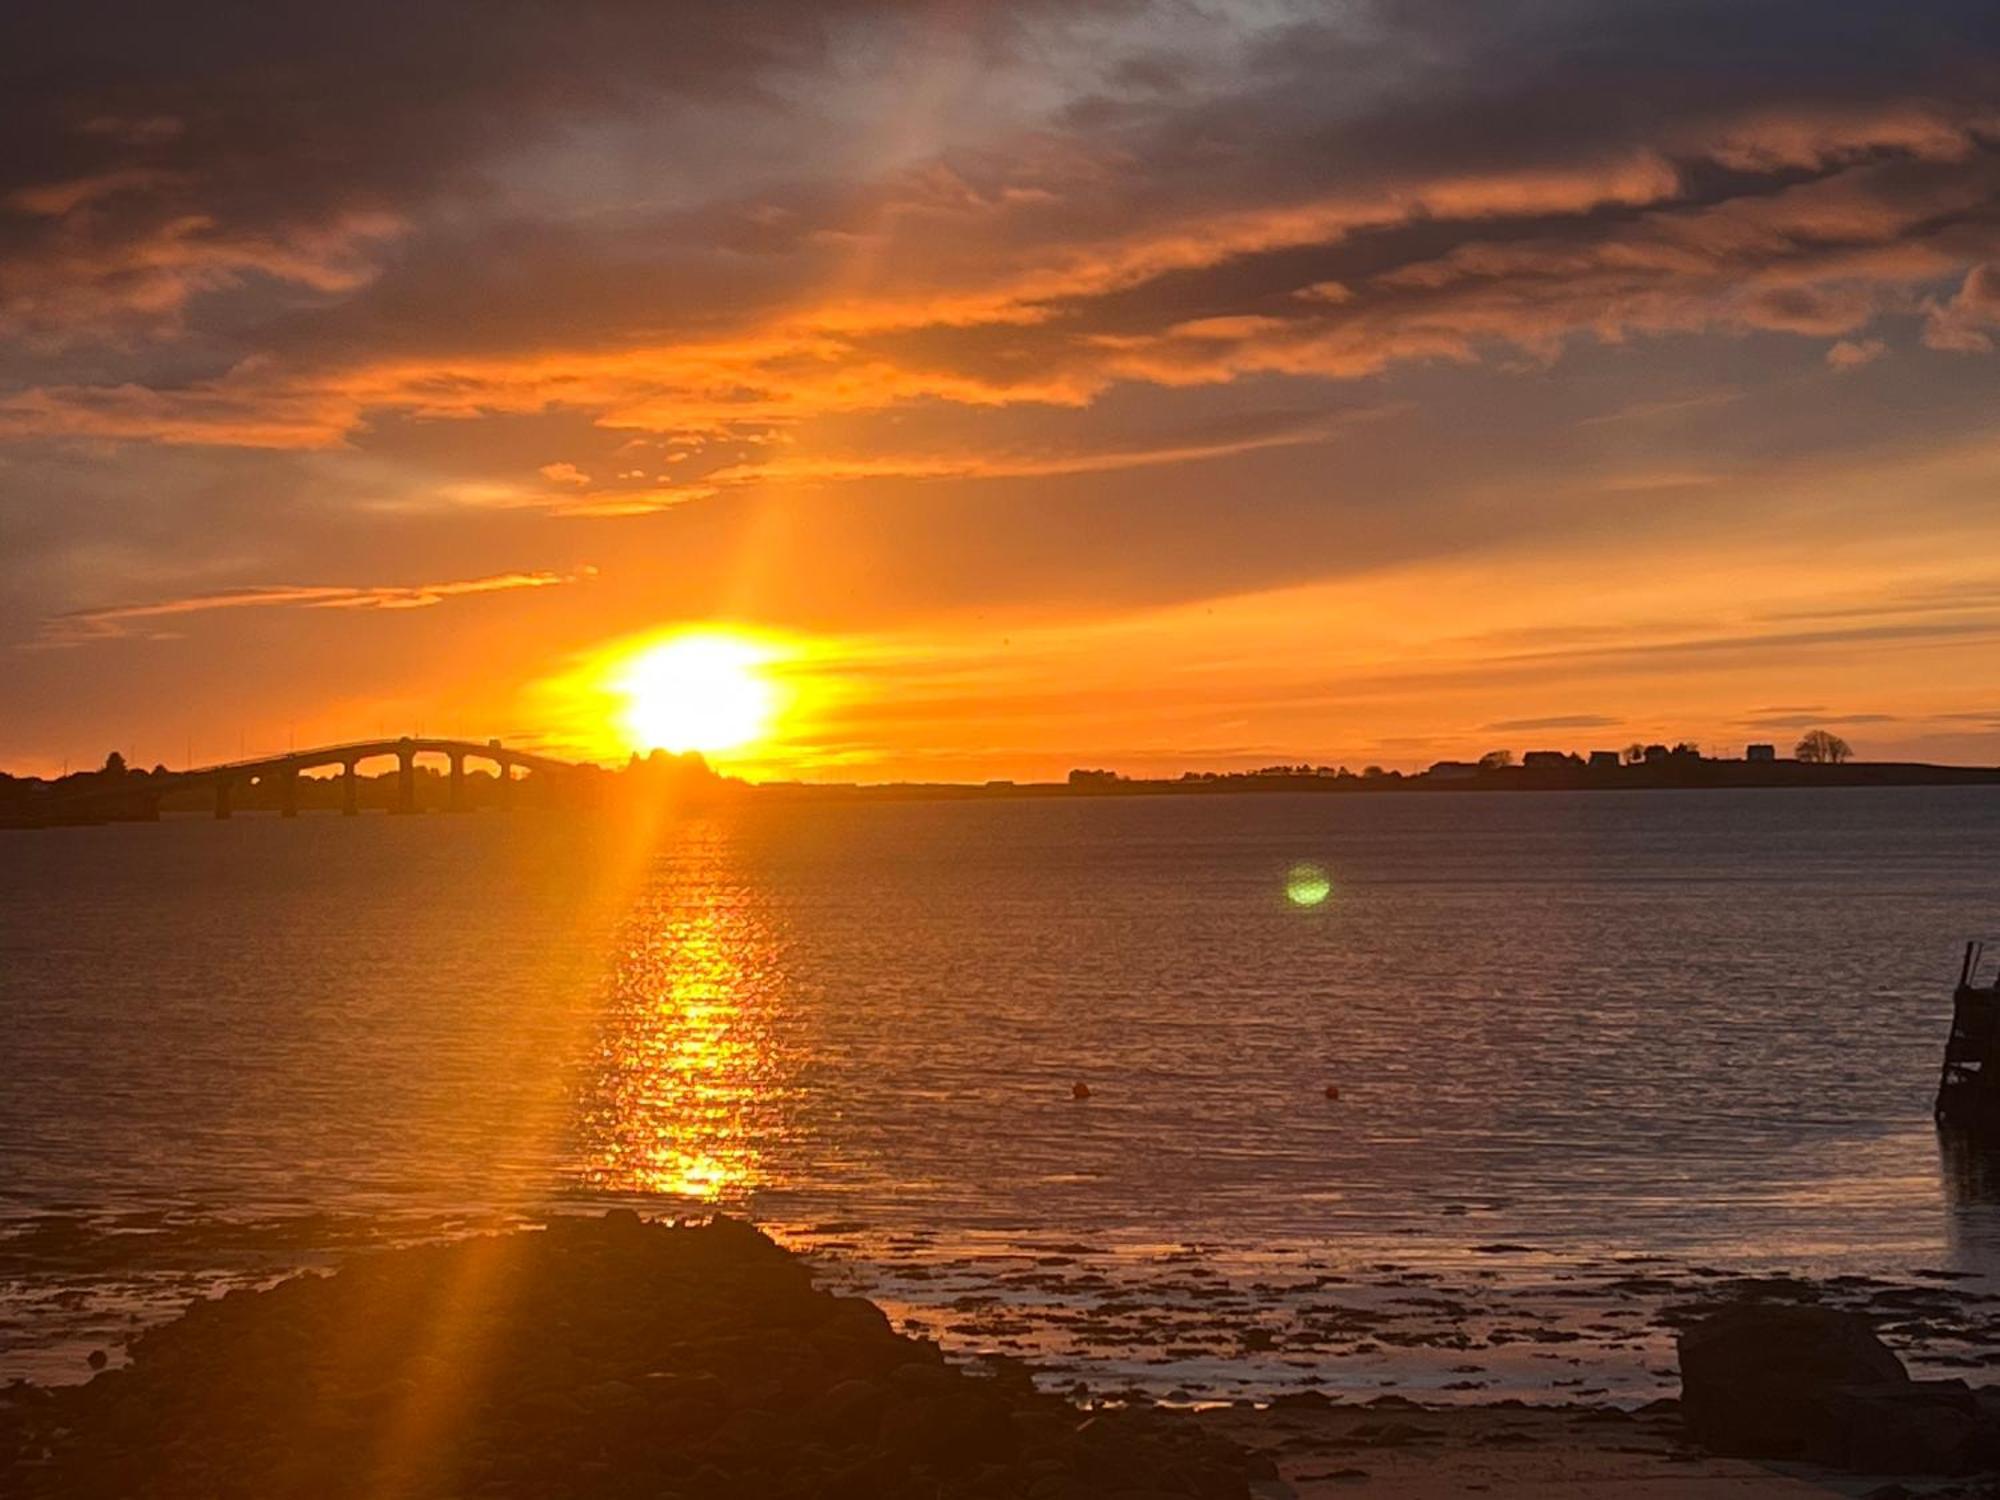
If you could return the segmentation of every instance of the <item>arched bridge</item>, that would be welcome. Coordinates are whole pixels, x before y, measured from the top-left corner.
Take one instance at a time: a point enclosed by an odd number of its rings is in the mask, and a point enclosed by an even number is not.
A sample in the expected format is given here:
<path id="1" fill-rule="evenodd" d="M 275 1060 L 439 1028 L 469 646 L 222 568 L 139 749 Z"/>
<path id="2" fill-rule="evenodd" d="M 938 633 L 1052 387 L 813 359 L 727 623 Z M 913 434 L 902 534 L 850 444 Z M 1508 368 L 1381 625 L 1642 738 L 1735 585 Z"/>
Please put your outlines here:
<path id="1" fill-rule="evenodd" d="M 154 791 L 161 793 L 204 787 L 213 791 L 216 818 L 231 816 L 233 791 L 238 785 L 276 781 L 280 813 L 288 817 L 298 814 L 298 781 L 303 772 L 335 766 L 342 767 L 342 813 L 350 816 L 359 813 L 359 766 L 362 761 L 394 755 L 399 763 L 394 813 L 416 812 L 416 758 L 425 754 L 443 756 L 448 760 L 449 809 L 462 811 L 466 806 L 464 770 L 467 759 L 492 763 L 498 771 L 498 783 L 503 796 L 511 790 L 516 769 L 548 775 L 574 774 L 584 769 L 576 764 L 504 746 L 497 740 L 477 742 L 446 738 L 405 736 L 336 745 L 188 770 L 155 779 Z"/>

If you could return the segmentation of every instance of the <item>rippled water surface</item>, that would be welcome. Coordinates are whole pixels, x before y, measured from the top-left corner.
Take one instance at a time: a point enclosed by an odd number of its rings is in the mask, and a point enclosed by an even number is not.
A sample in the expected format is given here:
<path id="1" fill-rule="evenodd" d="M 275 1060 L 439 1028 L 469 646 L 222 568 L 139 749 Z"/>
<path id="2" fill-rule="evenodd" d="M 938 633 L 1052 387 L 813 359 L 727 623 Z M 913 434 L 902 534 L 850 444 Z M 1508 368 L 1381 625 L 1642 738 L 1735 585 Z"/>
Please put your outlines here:
<path id="1" fill-rule="evenodd" d="M 750 810 L 644 827 L 530 816 L 198 821 L 6 835 L 0 849 L 0 1246 L 16 1350 L 46 1346 L 65 1306 L 104 1319 L 176 1278 L 305 1262 L 368 1236 L 598 1199 L 733 1207 L 848 1257 L 903 1303 L 969 1314 L 1077 1305 L 1098 1279 L 1125 1292 L 1189 1254 L 1267 1311 L 1366 1264 L 1522 1293 L 1615 1259 L 1857 1275 L 2000 1269 L 1981 1163 L 1942 1162 L 1927 1114 L 1962 939 L 1999 928 L 2000 794 L 1966 788 L 1784 792 L 1061 799 Z M 1324 867 L 1333 889 L 1316 907 L 1287 900 L 1288 871 L 1304 860 Z M 1038 1260 L 1075 1266 L 1081 1285 L 1008 1281 Z"/>

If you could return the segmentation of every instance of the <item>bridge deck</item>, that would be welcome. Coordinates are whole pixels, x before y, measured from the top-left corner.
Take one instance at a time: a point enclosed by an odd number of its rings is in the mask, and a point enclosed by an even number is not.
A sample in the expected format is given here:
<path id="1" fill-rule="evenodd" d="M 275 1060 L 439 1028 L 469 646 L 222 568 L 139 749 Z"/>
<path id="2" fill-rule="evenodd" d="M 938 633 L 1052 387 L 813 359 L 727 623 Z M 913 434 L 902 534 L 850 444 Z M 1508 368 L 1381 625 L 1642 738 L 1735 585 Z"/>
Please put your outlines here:
<path id="1" fill-rule="evenodd" d="M 397 757 L 436 754 L 465 759 L 488 760 L 500 765 L 555 774 L 583 769 L 582 765 L 535 753 L 513 749 L 492 741 L 482 742 L 436 737 L 401 737 L 324 746 L 167 773 L 180 785 L 221 779 L 238 780 L 347 764 L 386 756 Z"/>

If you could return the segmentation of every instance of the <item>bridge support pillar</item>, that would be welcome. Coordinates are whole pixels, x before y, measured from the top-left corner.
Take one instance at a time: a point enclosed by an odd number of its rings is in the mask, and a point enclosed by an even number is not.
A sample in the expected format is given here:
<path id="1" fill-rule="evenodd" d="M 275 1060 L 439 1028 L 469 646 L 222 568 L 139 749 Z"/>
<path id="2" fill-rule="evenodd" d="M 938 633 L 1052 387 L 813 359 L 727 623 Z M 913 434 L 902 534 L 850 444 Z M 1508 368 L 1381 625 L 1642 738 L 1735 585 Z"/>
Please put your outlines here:
<path id="1" fill-rule="evenodd" d="M 398 750 L 399 766 L 397 796 L 395 811 L 400 814 L 413 814 L 416 810 L 414 749 L 405 747 Z"/>
<path id="2" fill-rule="evenodd" d="M 232 781 L 224 776 L 215 781 L 214 816 L 217 820 L 226 820 L 232 816 Z"/>
<path id="3" fill-rule="evenodd" d="M 357 762 L 350 760 L 343 763 L 343 792 L 342 815 L 347 816 L 357 816 L 359 811 Z"/>
<path id="4" fill-rule="evenodd" d="M 281 817 L 294 818 L 298 816 L 298 789 L 299 775 L 297 771 L 289 768 L 279 773 L 280 804 Z"/>
<path id="5" fill-rule="evenodd" d="M 462 812 L 467 810 L 464 787 L 464 757 L 462 753 L 452 752 L 449 756 L 449 786 L 448 807 L 451 812 Z"/>
<path id="6" fill-rule="evenodd" d="M 511 811 L 514 800 L 513 794 L 514 786 L 513 767 L 505 761 L 496 761 L 498 782 L 497 787 L 499 808 L 504 811 Z"/>

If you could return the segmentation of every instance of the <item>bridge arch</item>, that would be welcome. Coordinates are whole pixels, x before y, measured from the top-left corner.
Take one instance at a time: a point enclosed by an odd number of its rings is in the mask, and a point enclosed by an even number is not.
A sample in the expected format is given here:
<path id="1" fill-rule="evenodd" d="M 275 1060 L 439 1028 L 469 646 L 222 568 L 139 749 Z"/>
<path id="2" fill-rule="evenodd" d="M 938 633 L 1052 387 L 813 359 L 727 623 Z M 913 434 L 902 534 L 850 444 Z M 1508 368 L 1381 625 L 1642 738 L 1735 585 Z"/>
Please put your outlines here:
<path id="1" fill-rule="evenodd" d="M 282 814 L 293 817 L 298 810 L 298 782 L 305 773 L 336 766 L 343 784 L 342 813 L 358 814 L 360 767 L 370 761 L 394 759 L 398 775 L 390 811 L 407 814 L 418 811 L 417 776 L 420 759 L 444 760 L 449 811 L 471 810 L 464 767 L 469 760 L 491 765 L 502 808 L 512 804 L 517 774 L 562 776 L 582 771 L 581 766 L 509 747 L 494 739 L 481 742 L 438 737 L 406 736 L 289 751 L 281 755 L 208 767 L 175 775 L 163 791 L 199 785 L 211 789 L 217 818 L 232 816 L 235 790 L 276 782 Z"/>

